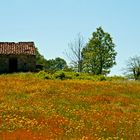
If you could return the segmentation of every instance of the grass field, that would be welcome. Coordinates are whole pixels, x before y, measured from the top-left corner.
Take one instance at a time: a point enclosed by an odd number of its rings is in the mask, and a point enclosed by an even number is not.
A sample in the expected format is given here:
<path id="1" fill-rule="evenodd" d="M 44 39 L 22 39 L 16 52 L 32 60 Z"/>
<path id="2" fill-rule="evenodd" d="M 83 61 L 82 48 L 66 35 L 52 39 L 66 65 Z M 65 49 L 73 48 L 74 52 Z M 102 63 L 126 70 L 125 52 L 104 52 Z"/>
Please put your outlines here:
<path id="1" fill-rule="evenodd" d="M 106 81 L 100 82 L 73 80 L 46 80 L 34 78 L 23 78 L 19 76 L 0 76 L 0 140 L 139 140 L 140 138 L 140 82 L 129 82 L 125 81 L 109 82 Z"/>

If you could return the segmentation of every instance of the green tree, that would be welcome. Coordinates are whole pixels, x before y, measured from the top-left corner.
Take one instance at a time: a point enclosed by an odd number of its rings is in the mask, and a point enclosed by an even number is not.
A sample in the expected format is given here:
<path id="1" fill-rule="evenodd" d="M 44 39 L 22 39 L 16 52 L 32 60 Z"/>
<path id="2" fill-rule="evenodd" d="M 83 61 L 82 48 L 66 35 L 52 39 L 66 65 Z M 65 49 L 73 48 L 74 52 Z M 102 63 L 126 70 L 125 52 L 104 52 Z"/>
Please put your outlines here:
<path id="1" fill-rule="evenodd" d="M 130 57 L 128 61 L 127 60 L 126 70 L 125 68 L 126 72 L 126 75 L 130 77 L 135 79 L 136 80 L 140 80 L 140 56 L 133 56 L 135 57 Z"/>
<path id="2" fill-rule="evenodd" d="M 44 56 L 39 53 L 38 48 L 36 48 L 36 65 L 37 69 L 41 69 L 39 70 L 44 69 L 45 69 L 45 67 L 47 63 L 47 61 L 44 57 Z"/>
<path id="3" fill-rule="evenodd" d="M 83 50 L 82 52 L 84 67 L 84 71 L 98 75 L 101 74 L 106 74 L 110 72 L 110 68 L 114 65 L 116 64 L 115 59 L 117 53 L 116 53 L 114 49 L 115 45 L 113 42 L 111 37 L 109 33 L 104 32 L 102 28 L 100 27 L 98 27 L 96 32 L 93 32 L 92 37 L 89 41 L 86 46 Z"/>
<path id="4" fill-rule="evenodd" d="M 58 70 L 63 70 L 67 65 L 66 61 L 63 59 L 59 57 L 56 57 L 58 58 L 47 60 L 47 62 L 46 69 L 49 70 L 57 71 Z"/>

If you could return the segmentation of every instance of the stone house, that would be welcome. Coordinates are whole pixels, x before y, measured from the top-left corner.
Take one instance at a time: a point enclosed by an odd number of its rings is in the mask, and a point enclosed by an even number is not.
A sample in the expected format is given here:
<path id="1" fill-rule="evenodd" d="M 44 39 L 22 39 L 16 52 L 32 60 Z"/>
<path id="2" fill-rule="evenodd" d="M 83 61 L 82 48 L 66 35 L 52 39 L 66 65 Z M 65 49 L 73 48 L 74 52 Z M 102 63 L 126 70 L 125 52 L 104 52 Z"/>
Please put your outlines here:
<path id="1" fill-rule="evenodd" d="M 0 73 L 5 73 L 20 72 L 35 71 L 36 65 L 35 49 L 35 45 L 34 42 L 17 42 L 19 43 L 11 42 L 0 42 Z"/>

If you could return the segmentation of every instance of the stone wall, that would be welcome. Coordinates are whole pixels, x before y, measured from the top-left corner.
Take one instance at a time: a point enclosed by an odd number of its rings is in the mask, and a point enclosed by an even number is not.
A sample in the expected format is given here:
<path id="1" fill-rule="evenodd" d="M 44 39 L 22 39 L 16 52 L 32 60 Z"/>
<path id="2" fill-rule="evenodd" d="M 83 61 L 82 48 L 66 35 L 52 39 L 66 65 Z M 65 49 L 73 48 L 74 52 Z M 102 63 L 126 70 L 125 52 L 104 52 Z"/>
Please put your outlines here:
<path id="1" fill-rule="evenodd" d="M 31 55 L 24 55 L 22 56 L 21 54 L 18 58 L 18 71 L 26 71 L 24 72 L 29 71 L 35 71 L 36 65 L 35 56 Z"/>
<path id="2" fill-rule="evenodd" d="M 0 58 L 0 73 L 7 73 L 9 70 L 9 61 L 8 57 L 1 55 Z"/>
<path id="3" fill-rule="evenodd" d="M 9 71 L 9 59 L 12 58 L 16 58 L 17 60 L 17 72 L 23 72 L 27 71 L 25 72 L 30 71 L 35 71 L 36 67 L 36 65 L 35 56 L 33 55 L 0 55 L 0 73 L 8 73 Z"/>

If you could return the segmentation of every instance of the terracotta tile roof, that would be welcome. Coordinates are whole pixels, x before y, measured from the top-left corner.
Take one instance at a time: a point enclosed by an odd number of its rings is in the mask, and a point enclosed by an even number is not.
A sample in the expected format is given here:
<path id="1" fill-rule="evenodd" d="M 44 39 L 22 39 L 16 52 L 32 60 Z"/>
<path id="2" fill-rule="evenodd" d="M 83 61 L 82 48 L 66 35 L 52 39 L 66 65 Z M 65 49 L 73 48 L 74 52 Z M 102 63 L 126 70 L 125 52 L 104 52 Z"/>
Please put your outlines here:
<path id="1" fill-rule="evenodd" d="M 34 42 L 17 42 L 19 43 L 11 42 L 0 42 L 0 56 L 1 54 L 3 55 L 7 55 L 11 54 L 18 55 L 22 54 L 27 55 L 35 55 L 35 47 Z"/>

